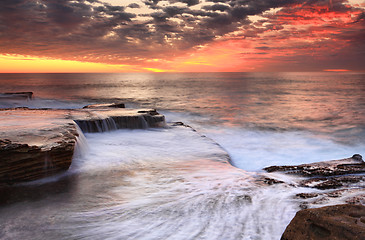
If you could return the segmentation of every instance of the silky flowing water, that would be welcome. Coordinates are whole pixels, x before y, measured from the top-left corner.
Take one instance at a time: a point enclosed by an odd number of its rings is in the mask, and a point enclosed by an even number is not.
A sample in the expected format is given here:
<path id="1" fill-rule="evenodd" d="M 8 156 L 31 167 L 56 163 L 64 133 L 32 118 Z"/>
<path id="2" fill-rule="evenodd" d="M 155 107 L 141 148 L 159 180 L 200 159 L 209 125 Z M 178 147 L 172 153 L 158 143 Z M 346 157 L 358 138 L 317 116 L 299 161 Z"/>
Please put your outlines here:
<path id="1" fill-rule="evenodd" d="M 155 108 L 166 116 L 167 124 L 166 128 L 150 128 L 138 130 L 115 130 L 107 132 L 80 134 L 76 153 L 69 171 L 58 176 L 17 186 L 2 192 L 0 210 L 0 239 L 279 239 L 286 226 L 300 208 L 300 200 L 294 197 L 296 193 L 319 191 L 311 189 L 297 187 L 295 177 L 264 173 L 261 168 L 272 165 L 296 164 L 350 157 L 355 153 L 365 154 L 365 74 L 300 73 L 190 73 L 186 74 L 0 74 L 1 92 L 24 91 L 34 91 L 34 100 L 21 100 L 1 101 L 1 107 L 27 106 L 31 107 L 76 108 L 92 103 L 123 102 L 129 107 L 148 107 Z M 293 184 L 266 185 L 262 180 L 265 176 L 280 179 Z M 341 199 L 330 199 L 321 205 L 340 204 Z M 169 122 L 181 121 L 193 127 L 174 126 Z"/>

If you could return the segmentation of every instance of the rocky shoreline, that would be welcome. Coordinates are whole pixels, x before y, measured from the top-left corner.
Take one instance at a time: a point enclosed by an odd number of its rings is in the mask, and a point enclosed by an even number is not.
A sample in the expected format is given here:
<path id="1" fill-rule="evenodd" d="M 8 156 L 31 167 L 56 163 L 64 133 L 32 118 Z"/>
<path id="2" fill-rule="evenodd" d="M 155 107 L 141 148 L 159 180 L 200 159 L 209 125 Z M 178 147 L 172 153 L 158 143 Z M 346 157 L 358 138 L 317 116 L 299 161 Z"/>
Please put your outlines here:
<path id="1" fill-rule="evenodd" d="M 304 210 L 299 211 L 287 227 L 281 239 L 283 240 L 326 239 L 365 239 L 365 175 L 365 164 L 361 155 L 355 154 L 350 158 L 306 164 L 289 166 L 271 166 L 263 169 L 270 173 L 280 172 L 289 175 L 297 175 L 301 178 L 295 183 L 297 187 L 316 189 L 317 191 L 298 193 L 295 197 L 301 201 L 300 207 Z M 329 200 L 336 198 L 347 203 L 343 205 L 337 205 L 321 207 L 315 207 L 326 204 Z M 285 181 L 267 178 L 267 182 L 273 184 L 285 184 Z"/>
<path id="2" fill-rule="evenodd" d="M 77 128 L 80 127 L 83 132 L 101 132 L 111 130 L 126 128 L 135 128 L 158 127 L 163 126 L 165 122 L 164 116 L 159 114 L 155 109 L 128 109 L 124 108 L 124 104 L 112 104 L 100 106 L 94 105 L 81 109 L 64 110 L 56 109 L 36 109 L 22 108 L 0 109 L 0 185 L 7 185 L 27 181 L 35 180 L 50 176 L 67 170 L 71 164 L 77 140 L 79 134 Z"/>
<path id="3" fill-rule="evenodd" d="M 68 170 L 71 164 L 79 134 L 79 128 L 83 132 L 101 132 L 125 128 L 135 128 L 158 127 L 164 126 L 165 118 L 154 109 L 126 109 L 123 103 L 105 104 L 88 105 L 81 109 L 40 109 L 18 108 L 0 109 L 0 187 L 12 188 L 13 184 L 40 179 L 54 175 Z M 302 210 L 298 212 L 286 229 L 281 240 L 304 239 L 365 239 L 365 164 L 361 155 L 356 154 L 349 158 L 291 166 L 271 166 L 263 169 L 268 173 L 259 180 L 264 184 L 270 185 L 277 184 L 285 184 L 315 191 L 305 191 L 298 193 L 295 197 L 300 203 Z M 29 92 L 1 94 L 1 97 L 12 98 L 31 99 L 33 94 Z M 276 173 L 291 176 L 297 176 L 295 182 L 287 182 L 283 179 L 274 177 Z M 323 207 L 329 199 L 339 198 L 345 204 Z M 174 124 L 190 127 L 180 122 Z"/>

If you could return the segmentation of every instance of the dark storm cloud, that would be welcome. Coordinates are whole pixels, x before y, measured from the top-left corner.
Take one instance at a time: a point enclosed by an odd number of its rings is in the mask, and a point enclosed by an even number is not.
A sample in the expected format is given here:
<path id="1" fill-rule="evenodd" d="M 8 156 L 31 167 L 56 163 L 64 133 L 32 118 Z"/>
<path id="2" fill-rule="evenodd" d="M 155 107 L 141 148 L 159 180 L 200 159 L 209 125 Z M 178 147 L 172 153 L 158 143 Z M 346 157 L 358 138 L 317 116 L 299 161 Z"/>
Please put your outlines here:
<path id="1" fill-rule="evenodd" d="M 136 4 L 137 3 L 134 3 L 130 4 L 126 7 L 133 8 L 140 8 L 140 5 Z"/>
<path id="2" fill-rule="evenodd" d="M 203 8 L 204 10 L 219 11 L 223 12 L 229 10 L 230 8 L 229 6 L 221 4 L 213 4 L 215 5 L 211 5 L 205 6 Z"/>
<path id="3" fill-rule="evenodd" d="M 98 0 L 45 0 L 41 1 L 31 0 L 0 0 L 0 49 L 1 53 L 25 54 L 73 59 L 84 59 L 88 61 L 95 61 L 121 63 L 131 63 L 142 58 L 172 57 L 182 51 L 188 50 L 210 42 L 216 38 L 237 30 L 239 27 L 246 29 L 244 37 L 255 37 L 266 30 L 280 30 L 284 28 L 278 23 L 271 23 L 269 18 L 265 23 L 261 21 L 261 27 L 254 27 L 246 17 L 261 14 L 272 8 L 286 7 L 304 3 L 301 0 L 209 0 L 204 2 L 211 3 L 198 10 L 194 7 L 203 0 L 142 0 L 140 4 L 134 3 L 124 6 L 113 6 Z M 332 11 L 345 12 L 350 9 L 339 1 L 335 1 L 331 7 Z M 141 9 L 146 6 L 153 12 L 137 15 L 128 11 L 135 9 Z M 328 5 L 328 1 L 311 1 L 304 1 L 305 6 Z M 346 33 L 346 36 L 358 38 L 364 37 L 356 31 L 352 33 Z M 286 9 L 281 12 L 293 17 L 296 13 Z M 358 25 L 362 22 L 365 16 L 361 15 L 356 21 Z"/>
<path id="4" fill-rule="evenodd" d="M 199 4 L 200 1 L 198 0 L 184 0 L 180 2 L 186 3 L 188 6 L 193 6 Z"/>

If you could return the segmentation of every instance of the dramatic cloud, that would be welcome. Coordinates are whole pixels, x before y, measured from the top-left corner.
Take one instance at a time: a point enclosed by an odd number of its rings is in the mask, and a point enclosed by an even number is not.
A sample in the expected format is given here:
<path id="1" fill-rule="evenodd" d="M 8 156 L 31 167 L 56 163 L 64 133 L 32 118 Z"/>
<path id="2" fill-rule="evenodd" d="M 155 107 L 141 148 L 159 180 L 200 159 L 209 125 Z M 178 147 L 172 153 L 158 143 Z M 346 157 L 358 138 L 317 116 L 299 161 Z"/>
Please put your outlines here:
<path id="1" fill-rule="evenodd" d="M 154 68 L 179 71 L 199 70 L 216 71 L 317 70 L 335 68 L 349 68 L 355 70 L 365 70 L 361 63 L 365 61 L 365 6 L 361 1 L 323 0 L 182 0 L 103 1 L 99 0 L 1 0 L 0 5 L 0 54 L 4 55 L 9 54 L 112 64 L 123 64 L 137 66 L 141 69 Z"/>

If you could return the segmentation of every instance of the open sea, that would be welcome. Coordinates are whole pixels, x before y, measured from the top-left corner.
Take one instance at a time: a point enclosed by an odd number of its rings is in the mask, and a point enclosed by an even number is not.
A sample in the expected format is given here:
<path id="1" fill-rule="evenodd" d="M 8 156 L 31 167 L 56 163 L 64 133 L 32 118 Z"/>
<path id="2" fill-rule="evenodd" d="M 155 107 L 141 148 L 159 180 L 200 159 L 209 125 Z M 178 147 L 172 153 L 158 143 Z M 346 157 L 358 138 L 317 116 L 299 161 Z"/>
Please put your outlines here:
<path id="1" fill-rule="evenodd" d="M 346 158 L 356 153 L 365 155 L 365 73 L 320 73 L 133 73 L 111 74 L 0 74 L 0 93 L 31 91 L 35 94 L 32 100 L 7 100 L 0 98 L 0 108 L 24 106 L 35 108 L 81 108 L 87 104 L 122 102 L 129 108 L 154 108 L 166 117 L 167 127 L 129 130 L 125 129 L 107 132 L 81 134 L 71 168 L 67 173 L 48 179 L 21 185 L 11 192 L 6 203 L 0 204 L 0 239 L 147 239 L 206 239 L 213 240 L 258 239 L 279 239 L 285 228 L 300 208 L 300 201 L 294 197 L 296 193 L 312 191 L 295 185 L 262 185 L 258 179 L 263 176 L 272 176 L 261 169 L 273 165 L 289 165 Z M 168 124 L 178 120 L 194 128 L 172 127 Z M 325 202 L 321 206 L 341 203 L 340 199 Z M 276 178 L 291 178 L 281 175 Z"/>

